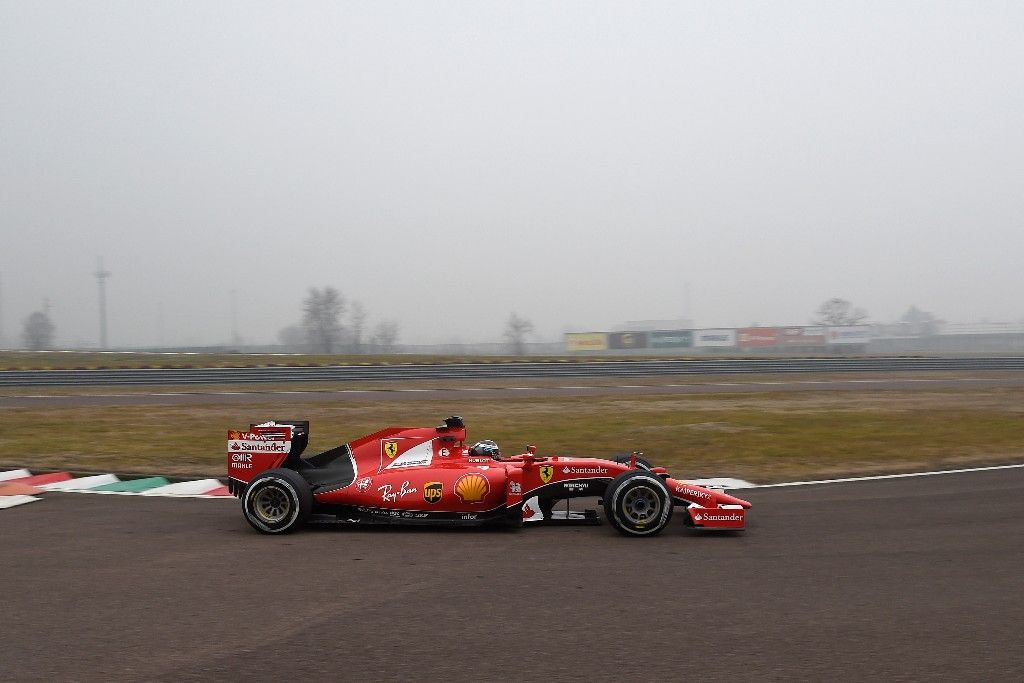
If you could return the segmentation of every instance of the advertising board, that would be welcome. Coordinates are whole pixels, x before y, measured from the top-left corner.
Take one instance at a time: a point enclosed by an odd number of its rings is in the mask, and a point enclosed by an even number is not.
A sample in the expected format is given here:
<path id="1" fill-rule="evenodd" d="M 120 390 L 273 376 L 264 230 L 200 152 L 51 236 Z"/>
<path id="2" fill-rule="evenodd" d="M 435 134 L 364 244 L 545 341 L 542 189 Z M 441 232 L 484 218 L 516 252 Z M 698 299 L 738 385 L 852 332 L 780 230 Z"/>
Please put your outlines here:
<path id="1" fill-rule="evenodd" d="M 755 328 L 742 328 L 737 330 L 737 344 L 741 348 L 772 347 L 778 345 L 779 336 L 779 332 L 778 328 L 757 327 Z"/>
<path id="2" fill-rule="evenodd" d="M 826 344 L 826 328 L 818 326 L 813 327 L 788 327 L 779 329 L 779 346 L 800 347 L 823 346 Z"/>
<path id="3" fill-rule="evenodd" d="M 658 349 L 665 348 L 689 348 L 693 346 L 693 332 L 690 330 L 657 330 L 649 333 L 648 340 L 650 348 Z"/>
<path id="4" fill-rule="evenodd" d="M 567 352 L 594 351 L 602 351 L 608 349 L 607 336 L 605 333 L 565 333 L 565 346 Z"/>
<path id="5" fill-rule="evenodd" d="M 736 347 L 736 330 L 732 329 L 702 329 L 693 331 L 693 346 L 698 347 Z"/>
<path id="6" fill-rule="evenodd" d="M 871 327 L 867 325 L 859 326 L 840 326 L 827 328 L 827 340 L 829 345 L 848 344 L 855 344 L 864 345 L 871 341 Z"/>
<path id="7" fill-rule="evenodd" d="M 615 332 L 608 334 L 608 347 L 611 349 L 640 349 L 647 348 L 647 332 Z"/>

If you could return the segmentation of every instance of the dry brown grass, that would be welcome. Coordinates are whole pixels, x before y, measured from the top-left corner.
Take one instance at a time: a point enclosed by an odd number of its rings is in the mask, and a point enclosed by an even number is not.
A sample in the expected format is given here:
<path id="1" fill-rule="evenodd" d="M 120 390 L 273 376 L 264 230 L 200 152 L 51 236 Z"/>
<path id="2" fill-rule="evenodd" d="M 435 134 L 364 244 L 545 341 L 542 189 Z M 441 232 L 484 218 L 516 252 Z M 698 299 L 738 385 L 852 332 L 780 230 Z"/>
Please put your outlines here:
<path id="1" fill-rule="evenodd" d="M 215 476 L 223 476 L 225 431 L 267 419 L 310 418 L 312 425 L 311 453 L 389 425 L 432 425 L 451 413 L 465 416 L 472 438 L 495 438 L 507 452 L 517 452 L 531 442 L 543 452 L 601 456 L 639 450 L 680 476 L 724 475 L 763 481 L 838 474 L 898 471 L 909 469 L 1024 460 L 1024 388 L 1011 388 L 946 391 L 882 391 L 746 394 L 615 396 L 491 399 L 462 395 L 456 400 L 411 402 L 321 401 L 289 405 L 285 399 L 257 397 L 247 404 L 6 409 L 0 412 L 0 466 Z"/>

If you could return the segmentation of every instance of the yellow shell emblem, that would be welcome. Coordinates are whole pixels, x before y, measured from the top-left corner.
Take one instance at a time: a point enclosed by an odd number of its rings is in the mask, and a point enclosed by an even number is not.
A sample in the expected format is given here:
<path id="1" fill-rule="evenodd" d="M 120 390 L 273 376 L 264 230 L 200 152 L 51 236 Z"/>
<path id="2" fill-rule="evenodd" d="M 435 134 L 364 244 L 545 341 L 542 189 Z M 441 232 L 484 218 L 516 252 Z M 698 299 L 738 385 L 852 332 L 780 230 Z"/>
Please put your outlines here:
<path id="1" fill-rule="evenodd" d="M 472 473 L 461 476 L 456 482 L 454 490 L 463 503 L 477 503 L 483 500 L 489 491 L 489 483 L 486 477 L 478 473 Z"/>

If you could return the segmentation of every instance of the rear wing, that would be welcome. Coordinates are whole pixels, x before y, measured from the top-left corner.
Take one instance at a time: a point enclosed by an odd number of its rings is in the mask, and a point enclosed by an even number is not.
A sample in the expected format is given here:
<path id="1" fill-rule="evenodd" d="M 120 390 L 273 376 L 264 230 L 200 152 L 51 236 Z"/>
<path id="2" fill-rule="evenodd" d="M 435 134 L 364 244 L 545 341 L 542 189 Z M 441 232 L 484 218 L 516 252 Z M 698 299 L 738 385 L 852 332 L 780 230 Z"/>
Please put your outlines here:
<path id="1" fill-rule="evenodd" d="M 227 465 L 230 490 L 246 484 L 261 472 L 285 465 L 287 461 L 298 458 L 308 442 L 309 421 L 295 421 L 293 422 L 269 422 L 257 425 L 251 425 L 247 431 L 229 430 L 227 442 Z"/>
<path id="2" fill-rule="evenodd" d="M 250 430 L 257 430 L 255 429 L 268 430 L 271 434 L 274 427 L 291 427 L 291 444 L 290 455 L 297 459 L 305 450 L 308 444 L 310 429 L 310 422 L 307 420 L 278 420 L 263 423 L 250 425 Z"/>

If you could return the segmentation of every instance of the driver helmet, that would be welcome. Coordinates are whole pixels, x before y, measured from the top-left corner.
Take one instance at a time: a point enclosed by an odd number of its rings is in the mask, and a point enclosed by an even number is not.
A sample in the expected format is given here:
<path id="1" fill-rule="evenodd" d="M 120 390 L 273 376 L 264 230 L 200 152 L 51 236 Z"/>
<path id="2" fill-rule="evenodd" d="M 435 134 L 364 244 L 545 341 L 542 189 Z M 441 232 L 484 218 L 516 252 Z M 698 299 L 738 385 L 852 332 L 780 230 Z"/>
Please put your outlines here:
<path id="1" fill-rule="evenodd" d="M 474 444 L 470 450 L 470 455 L 480 457 L 488 457 L 494 459 L 500 459 L 501 455 L 498 445 L 493 440 L 483 440 Z"/>

